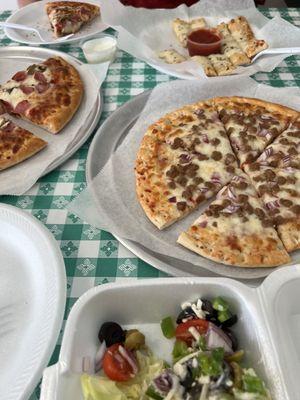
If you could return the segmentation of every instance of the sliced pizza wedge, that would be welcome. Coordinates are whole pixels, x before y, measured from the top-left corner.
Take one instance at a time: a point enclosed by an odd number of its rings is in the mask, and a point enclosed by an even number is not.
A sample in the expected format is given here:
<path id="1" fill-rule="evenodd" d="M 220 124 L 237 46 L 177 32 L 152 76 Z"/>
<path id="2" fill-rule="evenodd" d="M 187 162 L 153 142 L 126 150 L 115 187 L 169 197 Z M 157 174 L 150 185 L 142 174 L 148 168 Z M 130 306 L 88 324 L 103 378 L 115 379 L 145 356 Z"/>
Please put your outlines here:
<path id="1" fill-rule="evenodd" d="M 30 65 L 26 70 L 18 71 L 7 83 L 0 85 L 0 101 L 2 108 L 4 107 L 7 113 L 14 114 L 39 126 L 46 129 L 52 133 L 58 133 L 68 122 L 73 116 L 79 107 L 83 93 L 83 83 L 77 70 L 70 64 L 60 57 L 53 57 L 39 64 Z"/>
<path id="2" fill-rule="evenodd" d="M 286 248 L 289 252 L 300 248 L 300 161 L 298 156 L 294 161 L 293 166 L 287 166 L 280 168 L 275 168 L 265 165 L 261 165 L 258 161 L 246 167 L 246 171 L 250 178 L 267 210 L 269 215 L 277 229 L 280 236 Z"/>
<path id="3" fill-rule="evenodd" d="M 0 117 L 0 170 L 6 169 L 19 163 L 32 156 L 44 148 L 48 143 L 39 138 L 30 132 L 16 125 L 16 124 L 4 117 Z"/>
<path id="4" fill-rule="evenodd" d="M 248 178 L 244 174 L 233 177 L 229 185 L 225 186 L 218 194 L 216 199 L 193 224 L 188 230 L 179 236 L 178 243 L 191 250 L 205 257 L 224 264 L 243 267 L 272 267 L 284 264 L 291 260 L 276 232 Z"/>
<path id="5" fill-rule="evenodd" d="M 78 32 L 83 25 L 93 20 L 96 16 L 100 15 L 100 8 L 96 5 L 82 2 L 72 1 L 53 1 L 55 2 L 50 2 L 45 5 L 45 9 L 49 19 L 49 21 L 56 37 L 61 37 L 69 34 Z"/>
<path id="6" fill-rule="evenodd" d="M 217 113 L 209 101 L 186 106 L 168 114 L 149 127 L 143 139 L 138 152 L 136 162 L 136 188 L 139 201 L 150 221 L 160 229 L 167 227 L 193 210 L 200 204 L 214 195 L 227 183 L 236 172 L 237 162 L 232 150 L 226 133 Z"/>
<path id="7" fill-rule="evenodd" d="M 256 161 L 259 165 L 264 166 L 275 168 L 286 168 L 290 167 L 295 168 L 300 168 L 300 117 L 297 120 L 290 124 L 290 126 L 271 143 L 258 158 Z"/>
<path id="8" fill-rule="evenodd" d="M 225 127 L 232 146 L 240 162 L 241 166 L 248 163 L 252 163 L 276 137 L 286 129 L 290 122 L 296 119 L 299 115 L 296 111 L 274 103 L 270 103 L 262 100 L 240 97 L 220 97 L 214 99 L 214 103 L 219 113 L 220 118 Z"/>

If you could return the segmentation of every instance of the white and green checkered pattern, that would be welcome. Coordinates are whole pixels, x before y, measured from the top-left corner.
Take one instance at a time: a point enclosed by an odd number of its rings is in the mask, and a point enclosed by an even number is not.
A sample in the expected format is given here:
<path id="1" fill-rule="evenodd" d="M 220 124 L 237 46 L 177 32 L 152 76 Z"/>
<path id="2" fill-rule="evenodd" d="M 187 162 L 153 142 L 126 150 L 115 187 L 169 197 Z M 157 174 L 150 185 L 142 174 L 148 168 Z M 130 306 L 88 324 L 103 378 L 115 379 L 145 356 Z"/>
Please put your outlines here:
<path id="1" fill-rule="evenodd" d="M 1 196 L 0 201 L 11 204 L 26 210 L 44 223 L 57 239 L 64 257 L 67 275 L 67 302 L 65 314 L 65 320 L 72 306 L 80 295 L 93 286 L 109 282 L 143 278 L 165 276 L 166 275 L 136 257 L 119 243 L 111 234 L 94 228 L 84 223 L 76 216 L 67 212 L 64 207 L 86 186 L 85 173 L 85 164 L 91 139 L 59 168 L 40 179 L 36 185 L 23 196 Z M 159 83 L 175 79 L 156 71 L 144 63 L 121 51 L 118 51 L 116 60 L 110 67 L 107 77 L 102 87 L 104 103 L 103 112 L 99 125 L 116 109 L 122 104 L 137 94 L 154 87 Z M 254 76 L 256 80 L 276 87 L 293 86 L 300 86 L 300 56 L 292 56 L 287 59 L 271 73 L 258 73 Z M 269 17 L 279 15 L 300 27 L 300 9 L 262 9 L 263 14 Z M 81 48 L 66 44 L 56 48 L 84 61 Z M 18 45 L 5 37 L 2 30 L 0 36 L 0 46 Z M 56 348 L 49 364 L 56 362 L 59 352 L 63 327 Z M 39 399 L 39 386 L 29 399 L 34 400 Z M 11 12 L 3 12 L 0 16 L 0 21 L 5 21 Z M 107 31 L 112 34 L 112 30 Z"/>

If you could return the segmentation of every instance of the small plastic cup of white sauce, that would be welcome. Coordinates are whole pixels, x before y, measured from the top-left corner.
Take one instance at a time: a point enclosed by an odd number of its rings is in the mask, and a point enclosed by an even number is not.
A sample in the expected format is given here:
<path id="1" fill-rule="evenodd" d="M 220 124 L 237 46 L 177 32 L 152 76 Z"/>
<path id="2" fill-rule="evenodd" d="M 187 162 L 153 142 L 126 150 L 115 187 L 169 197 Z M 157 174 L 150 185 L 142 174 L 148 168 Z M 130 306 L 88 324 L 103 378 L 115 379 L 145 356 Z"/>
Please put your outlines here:
<path id="1" fill-rule="evenodd" d="M 112 61 L 114 60 L 117 47 L 117 41 L 115 37 L 107 35 L 93 39 L 89 40 L 83 43 L 82 48 L 86 59 L 88 63 L 94 63 L 92 64 L 102 63 L 108 61 Z"/>

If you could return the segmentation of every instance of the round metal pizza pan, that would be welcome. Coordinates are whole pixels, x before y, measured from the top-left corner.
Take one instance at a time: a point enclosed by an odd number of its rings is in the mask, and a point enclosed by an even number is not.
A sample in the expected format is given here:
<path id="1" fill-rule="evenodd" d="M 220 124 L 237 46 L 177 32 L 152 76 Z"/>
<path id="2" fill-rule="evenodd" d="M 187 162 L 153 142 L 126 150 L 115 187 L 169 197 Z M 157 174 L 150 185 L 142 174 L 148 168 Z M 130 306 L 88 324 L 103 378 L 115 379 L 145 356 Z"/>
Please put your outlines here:
<path id="1" fill-rule="evenodd" d="M 6 59 L 23 60 L 21 61 L 27 64 L 41 62 L 50 57 L 59 56 L 76 64 L 81 65 L 84 63 L 74 57 L 62 52 L 50 49 L 40 47 L 18 46 L 10 46 L 6 47 L 0 48 L 0 58 L 2 62 Z M 45 175 L 52 171 L 71 157 L 85 142 L 93 132 L 98 122 L 102 112 L 102 98 L 100 92 L 99 93 L 95 105 L 87 119 L 85 126 L 69 145 L 64 153 L 49 165 L 43 174 Z"/>
<path id="2" fill-rule="evenodd" d="M 95 134 L 88 153 L 86 168 L 86 179 L 89 184 L 104 166 L 110 157 L 122 142 L 139 116 L 147 101 L 151 91 L 146 91 L 127 102 L 115 111 L 102 125 Z M 138 257 L 162 271 L 174 276 L 220 276 L 220 275 L 196 265 L 168 256 L 157 253 L 143 246 L 136 242 L 119 237 L 115 235 L 118 240 L 127 248 Z M 256 286 L 261 282 L 264 277 L 274 270 L 274 267 L 267 270 L 255 268 L 256 272 L 252 274 L 253 270 L 244 269 L 245 273 L 243 278 L 237 278 L 245 282 L 249 285 Z M 98 200 L 95 193 L 93 193 L 96 204 Z"/>

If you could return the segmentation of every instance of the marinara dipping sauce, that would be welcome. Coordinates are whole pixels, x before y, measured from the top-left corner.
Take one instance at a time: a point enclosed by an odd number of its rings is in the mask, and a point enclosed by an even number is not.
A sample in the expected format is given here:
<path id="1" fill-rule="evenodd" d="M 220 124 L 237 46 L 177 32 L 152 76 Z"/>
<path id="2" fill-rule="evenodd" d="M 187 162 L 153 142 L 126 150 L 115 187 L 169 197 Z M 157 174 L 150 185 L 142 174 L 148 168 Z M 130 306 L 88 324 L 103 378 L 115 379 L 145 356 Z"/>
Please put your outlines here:
<path id="1" fill-rule="evenodd" d="M 215 30 L 209 29 L 199 29 L 191 32 L 188 36 L 187 45 L 190 56 L 195 56 L 200 55 L 205 56 L 216 53 L 220 53 L 221 43 L 221 37 Z"/>

